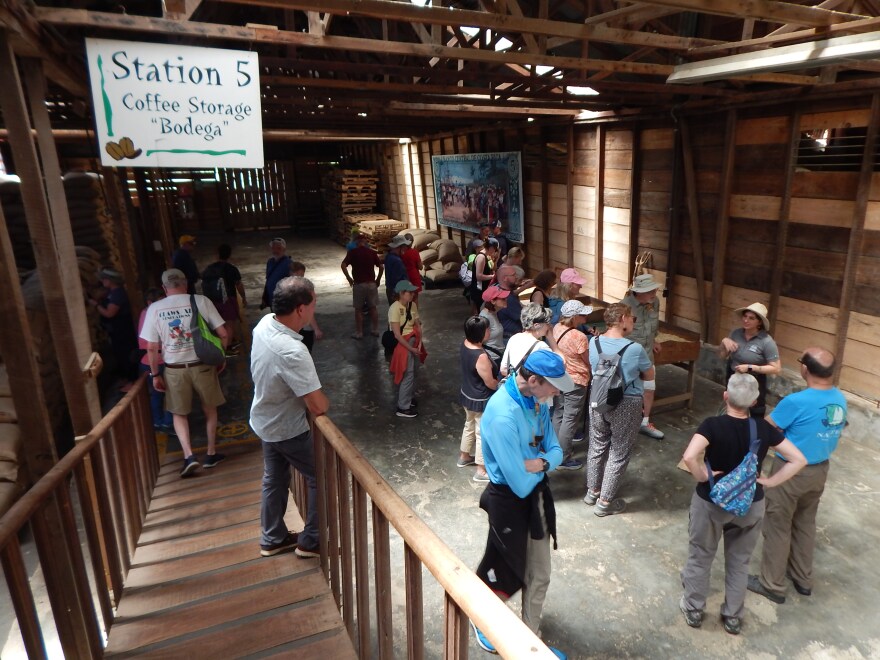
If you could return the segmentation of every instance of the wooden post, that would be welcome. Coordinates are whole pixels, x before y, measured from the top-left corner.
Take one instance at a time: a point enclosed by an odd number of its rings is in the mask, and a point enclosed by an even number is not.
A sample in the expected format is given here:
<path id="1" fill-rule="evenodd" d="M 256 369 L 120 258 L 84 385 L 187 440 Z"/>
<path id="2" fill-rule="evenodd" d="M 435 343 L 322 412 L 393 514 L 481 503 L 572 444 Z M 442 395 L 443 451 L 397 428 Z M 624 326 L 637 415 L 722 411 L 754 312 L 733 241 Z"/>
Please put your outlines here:
<path id="1" fill-rule="evenodd" d="M 880 122 L 880 93 L 874 93 L 872 97 L 871 111 L 865 143 L 854 210 L 842 287 L 836 337 L 836 348 L 835 383 L 839 382 L 845 349 L 855 288 L 855 282 L 859 259 L 863 248 L 867 207 L 873 172 L 873 163 L 877 140 L 878 126 Z"/>
<path id="2" fill-rule="evenodd" d="M 390 558 L 389 525 L 388 519 L 374 501 L 372 508 L 374 563 L 376 594 L 377 645 L 378 656 L 381 660 L 393 659 L 393 631 L 391 585 Z"/>
<path id="3" fill-rule="evenodd" d="M 697 297 L 700 315 L 701 339 L 705 341 L 708 337 L 708 326 L 707 309 L 705 293 L 705 281 L 702 244 L 699 217 L 699 207 L 697 197 L 697 187 L 690 130 L 688 122 L 682 118 L 680 125 L 681 135 L 680 139 L 683 157 L 683 163 L 685 178 L 685 188 L 694 263 L 694 269 L 697 287 Z"/>
<path id="4" fill-rule="evenodd" d="M 566 230 L 567 252 L 567 266 L 574 267 L 574 211 L 573 188 L 574 152 L 574 124 L 569 122 L 567 138 L 567 158 L 566 181 L 567 203 L 566 213 L 567 215 Z"/>
<path id="5" fill-rule="evenodd" d="M 422 565 L 417 554 L 408 545 L 404 543 L 404 554 L 406 606 L 407 656 L 408 660 L 424 660 L 424 613 L 422 589 Z"/>
<path id="6" fill-rule="evenodd" d="M 641 162 L 639 157 L 641 132 L 641 126 L 637 124 L 632 130 L 632 159 L 631 182 L 630 222 L 629 231 L 629 265 L 633 269 L 639 250 L 640 206 L 640 190 L 641 184 L 639 167 Z M 667 266 L 667 285 L 663 285 L 664 290 L 668 290 L 669 270 Z M 670 305 L 667 301 L 667 315 Z"/>
<path id="7" fill-rule="evenodd" d="M 677 263 L 680 246 L 681 226 L 680 215 L 681 181 L 679 159 L 679 154 L 681 139 L 680 131 L 676 128 L 674 135 L 670 200 L 668 212 L 669 224 L 669 232 L 667 246 L 667 258 L 665 282 L 662 293 L 666 298 L 664 320 L 670 323 L 672 316 L 672 310 L 674 302 L 675 288 L 675 274 L 678 269 Z"/>
<path id="8" fill-rule="evenodd" d="M 443 657 L 447 660 L 466 660 L 468 656 L 468 625 L 467 620 L 462 611 L 450 594 L 446 593 L 444 599 L 444 620 L 445 628 Z"/>
<path id="9" fill-rule="evenodd" d="M 787 242 L 792 198 L 792 187 L 800 141 L 800 130 L 801 110 L 799 105 L 795 105 L 792 111 L 789 138 L 789 147 L 782 200 L 777 228 L 776 247 L 776 256 L 771 277 L 769 312 L 768 320 L 770 327 L 767 331 L 775 327 L 778 315 L 785 260 L 785 250 Z"/>
<path id="10" fill-rule="evenodd" d="M 542 240 L 543 246 L 541 270 L 549 268 L 549 182 L 548 159 L 545 133 L 542 127 L 539 131 L 540 148 L 541 158 L 541 174 L 542 222 Z"/>
<path id="11" fill-rule="evenodd" d="M 432 179 L 431 158 L 431 143 L 429 139 L 427 142 L 428 150 L 428 164 L 427 173 L 423 165 L 421 150 L 417 142 L 417 152 L 420 166 L 419 168 L 422 186 L 422 195 L 423 211 L 425 219 L 425 225 L 430 231 L 430 216 L 427 203 L 427 180 Z M 435 208 L 435 220 L 437 233 L 440 235 L 440 228 Z"/>
<path id="12" fill-rule="evenodd" d="M 729 217 L 730 195 L 735 157 L 736 126 L 737 114 L 735 108 L 726 112 L 725 135 L 725 149 L 723 159 L 719 197 L 719 216 L 716 232 L 713 264 L 711 305 L 709 316 L 710 326 L 708 341 L 717 344 L 720 340 L 721 315 L 725 268 L 729 227 Z"/>
<path id="13" fill-rule="evenodd" d="M 599 123 L 596 127 L 596 160 L 594 178 L 595 193 L 594 198 L 594 215 L 596 224 L 595 255 L 595 297 L 602 301 L 604 293 L 604 275 L 603 266 L 604 244 L 604 183 L 605 175 L 604 171 L 605 159 L 605 126 Z"/>
<path id="14" fill-rule="evenodd" d="M 413 163 L 413 156 L 412 143 L 406 145 L 406 151 L 409 169 L 410 183 L 413 212 L 415 219 L 416 227 L 421 227 L 419 216 L 415 185 L 415 169 Z M 427 222 L 425 227 L 427 230 Z"/>

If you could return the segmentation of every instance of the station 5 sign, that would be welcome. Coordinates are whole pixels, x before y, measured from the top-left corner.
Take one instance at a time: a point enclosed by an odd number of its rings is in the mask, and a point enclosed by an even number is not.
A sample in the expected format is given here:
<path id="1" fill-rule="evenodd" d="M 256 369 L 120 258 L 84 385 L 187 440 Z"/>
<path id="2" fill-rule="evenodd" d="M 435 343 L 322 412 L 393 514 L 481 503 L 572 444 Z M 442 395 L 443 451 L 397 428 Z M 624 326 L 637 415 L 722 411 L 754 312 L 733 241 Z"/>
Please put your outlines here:
<path id="1" fill-rule="evenodd" d="M 217 167 L 258 168 L 264 166 L 258 58 L 254 52 L 87 38 L 86 44 L 94 112 L 102 164 L 106 166 L 142 167 Z"/>

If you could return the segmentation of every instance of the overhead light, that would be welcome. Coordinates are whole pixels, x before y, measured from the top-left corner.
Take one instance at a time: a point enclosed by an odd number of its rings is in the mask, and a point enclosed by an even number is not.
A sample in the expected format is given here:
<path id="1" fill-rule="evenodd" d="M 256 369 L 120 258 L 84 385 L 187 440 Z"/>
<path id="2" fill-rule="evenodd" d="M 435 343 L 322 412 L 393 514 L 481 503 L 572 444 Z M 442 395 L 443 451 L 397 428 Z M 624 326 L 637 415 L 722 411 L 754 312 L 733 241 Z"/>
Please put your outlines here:
<path id="1" fill-rule="evenodd" d="M 359 112 L 358 115 L 360 117 L 366 118 L 368 116 L 366 112 Z"/>
<path id="2" fill-rule="evenodd" d="M 569 86 L 564 89 L 572 95 L 585 96 L 599 95 L 599 92 L 594 89 L 590 87 L 584 86 Z"/>
<path id="3" fill-rule="evenodd" d="M 409 138 L 400 138 L 398 142 L 399 142 L 400 145 L 407 145 L 411 143 L 411 139 Z"/>
<path id="4" fill-rule="evenodd" d="M 880 57 L 880 37 L 877 32 L 871 32 L 799 44 L 678 65 L 667 79 L 667 83 L 697 83 L 751 75 L 756 73 L 788 71 L 792 70 L 823 67 L 849 60 L 870 59 Z"/>
<path id="5" fill-rule="evenodd" d="M 575 116 L 575 119 L 582 120 L 594 118 L 599 116 L 603 113 L 595 111 L 583 110 L 579 114 Z"/>
<path id="6" fill-rule="evenodd" d="M 430 1 L 431 0 L 410 0 L 412 4 L 417 6 L 422 7 L 426 6 Z"/>
<path id="7" fill-rule="evenodd" d="M 527 120 L 529 122 L 533 122 L 534 120 L 534 118 L 532 117 L 528 117 Z"/>

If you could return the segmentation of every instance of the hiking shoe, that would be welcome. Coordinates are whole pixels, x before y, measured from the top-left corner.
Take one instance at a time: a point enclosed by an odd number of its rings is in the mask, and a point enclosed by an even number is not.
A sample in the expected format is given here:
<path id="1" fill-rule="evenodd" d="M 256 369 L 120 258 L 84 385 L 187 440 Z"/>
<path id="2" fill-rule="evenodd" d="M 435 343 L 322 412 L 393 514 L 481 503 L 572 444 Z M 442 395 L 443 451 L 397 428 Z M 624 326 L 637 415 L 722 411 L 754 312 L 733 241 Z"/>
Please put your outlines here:
<path id="1" fill-rule="evenodd" d="M 621 498 L 617 498 L 606 505 L 604 505 L 598 500 L 595 506 L 594 513 L 598 518 L 621 513 L 626 509 L 626 502 Z"/>
<path id="2" fill-rule="evenodd" d="M 771 591 L 763 585 L 757 575 L 749 575 L 747 585 L 748 590 L 763 596 L 777 604 L 784 604 L 786 599 L 784 595 L 777 594 Z"/>
<path id="3" fill-rule="evenodd" d="M 192 455 L 189 457 L 184 459 L 184 463 L 183 467 L 180 472 L 180 477 L 185 477 L 189 475 L 200 467 L 200 464 L 194 455 Z"/>
<path id="4" fill-rule="evenodd" d="M 600 496 L 600 493 L 591 491 L 588 489 L 586 494 L 584 498 L 583 497 L 583 502 L 589 506 L 595 506 Z"/>
<path id="5" fill-rule="evenodd" d="M 475 634 L 477 643 L 480 648 L 485 651 L 494 654 L 498 654 L 494 646 L 483 634 L 472 621 L 470 623 L 471 627 Z"/>
<path id="6" fill-rule="evenodd" d="M 680 610 L 684 615 L 687 625 L 693 628 L 700 628 L 703 620 L 703 610 L 691 610 L 686 607 L 683 596 L 680 601 Z"/>
<path id="7" fill-rule="evenodd" d="M 571 459 L 562 462 L 556 469 L 559 470 L 565 470 L 574 471 L 578 470 L 582 468 L 584 464 L 580 461 L 575 459 Z"/>
<path id="8" fill-rule="evenodd" d="M 663 432 L 656 428 L 654 424 L 649 422 L 648 424 L 641 425 L 640 429 L 640 433 L 647 436 L 657 440 L 662 440 L 665 436 Z"/>
<path id="9" fill-rule="evenodd" d="M 475 472 L 472 478 L 473 481 L 478 482 L 486 483 L 490 482 L 490 478 L 486 472 Z"/>
<path id="10" fill-rule="evenodd" d="M 466 459 L 458 458 L 456 465 L 458 468 L 463 468 L 469 466 L 476 465 L 475 458 L 471 457 L 473 458 Z"/>
<path id="11" fill-rule="evenodd" d="M 226 457 L 224 454 L 216 453 L 213 455 L 207 455 L 203 464 L 203 468 L 209 469 L 214 467 L 225 459 Z"/>
<path id="12" fill-rule="evenodd" d="M 573 443 L 579 443 L 584 441 L 585 437 L 585 436 L 583 431 L 579 431 L 573 438 Z"/>
<path id="13" fill-rule="evenodd" d="M 319 548 L 317 545 L 313 547 L 309 548 L 306 547 L 301 544 L 297 544 L 294 552 L 298 557 L 303 558 L 316 558 L 320 556 Z"/>
<path id="14" fill-rule="evenodd" d="M 409 418 L 414 418 L 418 416 L 418 412 L 412 406 L 406 410 L 398 408 L 396 412 L 396 416 L 400 417 Z"/>
<path id="15" fill-rule="evenodd" d="M 736 635 L 740 634 L 742 626 L 742 622 L 740 617 L 728 616 L 721 615 L 724 630 L 731 635 Z"/>
<path id="16" fill-rule="evenodd" d="M 265 545 L 260 544 L 261 552 L 261 556 L 266 557 L 273 556 L 290 549 L 295 548 L 297 544 L 298 534 L 293 532 L 288 531 L 288 532 L 284 539 L 280 543 Z"/>

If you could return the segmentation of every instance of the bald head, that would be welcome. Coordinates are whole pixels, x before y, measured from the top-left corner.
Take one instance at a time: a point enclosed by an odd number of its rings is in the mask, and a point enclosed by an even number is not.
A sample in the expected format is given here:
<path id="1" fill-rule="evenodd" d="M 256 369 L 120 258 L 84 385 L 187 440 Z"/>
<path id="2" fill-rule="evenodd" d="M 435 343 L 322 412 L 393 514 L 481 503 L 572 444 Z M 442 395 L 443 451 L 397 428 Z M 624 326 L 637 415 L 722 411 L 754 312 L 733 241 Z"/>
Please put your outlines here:
<path id="1" fill-rule="evenodd" d="M 818 379 L 829 379 L 833 377 L 835 366 L 835 357 L 831 352 L 823 348 L 817 347 L 811 347 L 805 350 L 801 358 L 801 363 L 805 368 L 808 375 Z"/>

